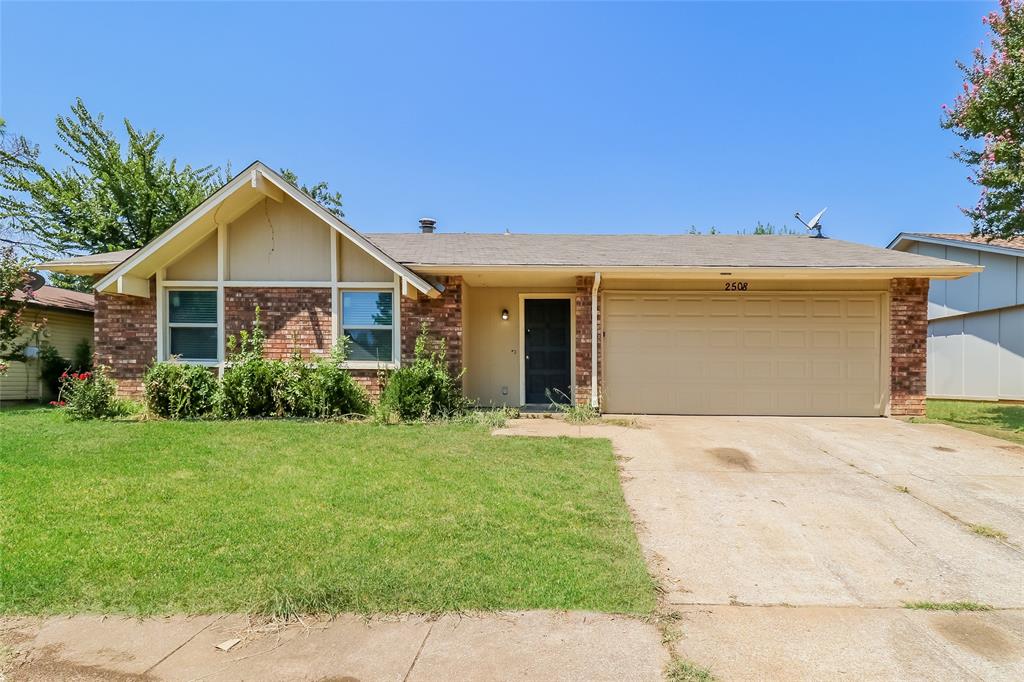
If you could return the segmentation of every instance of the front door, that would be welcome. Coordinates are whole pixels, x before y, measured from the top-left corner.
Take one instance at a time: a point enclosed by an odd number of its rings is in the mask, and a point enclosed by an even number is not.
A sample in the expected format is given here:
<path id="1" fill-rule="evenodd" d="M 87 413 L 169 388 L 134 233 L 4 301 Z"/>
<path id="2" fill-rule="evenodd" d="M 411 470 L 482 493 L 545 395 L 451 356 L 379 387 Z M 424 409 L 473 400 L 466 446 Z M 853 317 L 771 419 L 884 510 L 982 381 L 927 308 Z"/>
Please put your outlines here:
<path id="1" fill-rule="evenodd" d="M 569 402 L 571 393 L 571 332 L 570 299 L 525 299 L 524 304 L 524 316 L 525 404 L 546 404 L 552 402 Z"/>

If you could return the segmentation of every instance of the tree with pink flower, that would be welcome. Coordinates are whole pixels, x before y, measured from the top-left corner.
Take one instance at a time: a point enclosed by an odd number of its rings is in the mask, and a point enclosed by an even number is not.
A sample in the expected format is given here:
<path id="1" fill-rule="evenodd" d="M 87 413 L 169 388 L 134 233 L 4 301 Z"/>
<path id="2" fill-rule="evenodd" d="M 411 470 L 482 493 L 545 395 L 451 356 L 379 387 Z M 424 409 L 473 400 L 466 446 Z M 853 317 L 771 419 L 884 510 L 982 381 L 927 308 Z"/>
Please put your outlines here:
<path id="1" fill-rule="evenodd" d="M 981 21 L 989 27 L 988 48 L 975 48 L 971 64 L 956 62 L 965 77 L 962 91 L 950 105 L 943 104 L 943 127 L 952 130 L 966 141 L 953 156 L 973 169 L 967 180 L 980 187 L 980 197 L 975 206 L 961 209 L 972 221 L 975 234 L 992 238 L 1007 238 L 1024 235 L 1024 0 L 1000 0 L 1000 10 L 989 13 Z"/>

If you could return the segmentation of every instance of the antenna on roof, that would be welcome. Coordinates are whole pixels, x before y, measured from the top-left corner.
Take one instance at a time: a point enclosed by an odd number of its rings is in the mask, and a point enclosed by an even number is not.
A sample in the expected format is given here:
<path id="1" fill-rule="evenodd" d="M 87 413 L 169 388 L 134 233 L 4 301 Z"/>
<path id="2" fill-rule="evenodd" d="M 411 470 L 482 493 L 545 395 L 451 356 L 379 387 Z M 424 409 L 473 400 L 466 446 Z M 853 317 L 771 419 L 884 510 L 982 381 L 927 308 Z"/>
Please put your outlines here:
<path id="1" fill-rule="evenodd" d="M 827 210 L 827 207 L 818 212 L 809 222 L 804 221 L 801 216 L 799 210 L 795 214 L 795 218 L 803 224 L 808 231 L 815 231 L 815 233 L 810 236 L 814 238 L 823 238 L 822 229 L 823 225 L 820 223 L 820 219 Z"/>

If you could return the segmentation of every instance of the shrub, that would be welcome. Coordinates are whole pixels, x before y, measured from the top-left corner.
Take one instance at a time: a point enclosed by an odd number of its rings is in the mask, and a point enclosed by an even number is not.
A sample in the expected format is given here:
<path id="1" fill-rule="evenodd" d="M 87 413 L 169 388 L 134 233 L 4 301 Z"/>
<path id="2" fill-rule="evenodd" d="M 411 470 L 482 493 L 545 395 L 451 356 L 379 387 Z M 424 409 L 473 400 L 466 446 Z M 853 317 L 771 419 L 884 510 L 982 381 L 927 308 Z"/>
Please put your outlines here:
<path id="1" fill-rule="evenodd" d="M 436 343 L 436 350 L 432 351 L 428 348 L 430 341 L 425 323 L 415 341 L 414 362 L 396 370 L 387 377 L 378 406 L 378 418 L 386 422 L 424 420 L 459 417 L 466 413 L 472 403 L 462 395 L 461 384 L 462 374 L 454 375 L 450 372 L 446 358 L 446 347 L 443 339 Z"/>
<path id="2" fill-rule="evenodd" d="M 55 346 L 49 343 L 43 343 L 40 348 L 39 357 L 40 378 L 49 390 L 50 395 L 58 396 L 60 389 L 61 379 L 64 374 L 89 372 L 92 368 L 92 352 L 88 341 L 83 340 L 75 347 L 73 360 L 69 360 L 61 356 Z"/>
<path id="3" fill-rule="evenodd" d="M 98 366 L 94 372 L 72 373 L 62 375 L 60 392 L 57 404 L 64 406 L 73 419 L 87 419 L 108 418 L 126 414 L 130 407 L 127 403 L 116 398 L 117 383 L 106 375 L 106 369 Z"/>
<path id="4" fill-rule="evenodd" d="M 62 377 L 72 371 L 88 370 L 88 368 L 74 368 L 70 362 L 61 356 L 54 346 L 47 343 L 40 348 L 39 355 L 39 366 L 40 378 L 47 388 L 50 395 L 59 396 Z"/>
<path id="5" fill-rule="evenodd" d="M 221 382 L 218 404 L 221 415 L 228 418 L 249 418 L 273 416 L 278 413 L 275 397 L 275 390 L 285 364 L 268 360 L 263 357 L 265 336 L 260 326 L 260 308 L 256 307 L 254 320 L 250 331 L 242 330 L 237 340 L 233 334 L 227 339 L 228 363 Z"/>
<path id="6" fill-rule="evenodd" d="M 299 417 L 330 418 L 351 415 L 367 415 L 370 411 L 370 400 L 364 388 L 355 381 L 343 365 L 347 356 L 347 338 L 332 350 L 330 359 L 317 359 L 308 364 L 296 355 L 286 364 L 280 376 L 276 394 L 276 402 L 280 413 Z"/>
<path id="7" fill-rule="evenodd" d="M 161 417 L 177 419 L 188 418 L 197 418 L 209 415 L 213 411 L 218 389 L 217 380 L 207 367 L 171 361 L 157 363 L 148 369 L 143 379 L 146 405 L 150 413 Z"/>
<path id="8" fill-rule="evenodd" d="M 333 349 L 329 359 L 318 358 L 308 362 L 303 360 L 297 351 L 289 361 L 268 360 L 263 357 L 265 337 L 259 325 L 259 308 L 250 331 L 241 331 L 237 341 L 233 336 L 228 339 L 229 365 L 222 380 L 218 402 L 221 415 L 228 418 L 283 416 L 322 418 L 369 414 L 370 402 L 366 391 L 355 381 L 344 367 L 347 347 L 343 342 Z"/>

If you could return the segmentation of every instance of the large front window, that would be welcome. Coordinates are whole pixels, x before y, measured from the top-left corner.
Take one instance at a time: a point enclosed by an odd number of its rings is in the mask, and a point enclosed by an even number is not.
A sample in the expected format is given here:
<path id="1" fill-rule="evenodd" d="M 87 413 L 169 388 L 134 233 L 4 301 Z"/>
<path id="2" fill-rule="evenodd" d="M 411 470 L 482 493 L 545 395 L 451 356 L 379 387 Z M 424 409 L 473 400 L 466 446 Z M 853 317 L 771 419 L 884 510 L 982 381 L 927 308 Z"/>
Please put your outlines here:
<path id="1" fill-rule="evenodd" d="M 170 290 L 168 294 L 168 320 L 169 354 L 185 361 L 218 362 L 217 335 L 218 320 L 217 315 L 217 292 L 213 290 Z"/>
<path id="2" fill-rule="evenodd" d="M 393 291 L 343 291 L 341 303 L 341 321 L 342 335 L 350 339 L 348 359 L 352 361 L 369 361 L 381 363 L 390 363 L 394 361 Z"/>

